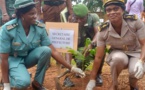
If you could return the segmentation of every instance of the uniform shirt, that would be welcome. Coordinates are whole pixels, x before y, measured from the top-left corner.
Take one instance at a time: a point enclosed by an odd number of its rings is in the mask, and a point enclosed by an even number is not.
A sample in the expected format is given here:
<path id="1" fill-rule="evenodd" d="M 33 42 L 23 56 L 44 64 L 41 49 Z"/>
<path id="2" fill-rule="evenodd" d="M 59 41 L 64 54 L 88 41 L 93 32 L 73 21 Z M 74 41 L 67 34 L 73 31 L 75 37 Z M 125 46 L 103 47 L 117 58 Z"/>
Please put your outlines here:
<path id="1" fill-rule="evenodd" d="M 47 46 L 51 44 L 46 32 L 45 28 L 43 27 L 41 23 L 36 23 L 38 24 L 32 25 L 30 26 L 30 30 L 28 36 L 26 36 L 25 32 L 20 19 L 14 19 L 10 21 L 3 25 L 0 31 L 0 53 L 8 53 L 13 56 L 27 56 L 31 50 L 32 50 L 40 46 Z"/>
<path id="2" fill-rule="evenodd" d="M 144 39 L 145 37 L 145 28 L 144 24 L 140 19 L 134 20 L 124 20 L 123 18 L 123 21 L 121 31 L 121 35 L 120 35 L 115 31 L 110 22 L 108 22 L 109 24 L 109 26 L 97 33 L 97 45 L 98 47 L 102 46 L 106 46 L 107 45 L 111 46 L 111 50 L 120 50 L 128 54 L 129 55 L 130 55 L 134 56 L 135 54 L 136 53 L 140 53 L 140 45 L 138 39 Z M 141 56 L 138 54 L 137 57 Z"/>
<path id="3" fill-rule="evenodd" d="M 138 18 L 141 18 L 141 13 L 144 10 L 144 6 L 143 6 L 143 0 L 136 0 L 135 3 L 133 3 L 134 2 L 134 0 L 127 0 L 127 3 L 126 3 L 126 11 L 128 11 L 131 16 L 131 14 L 136 14 L 138 16 Z M 132 3 L 133 3 L 133 4 Z M 132 4 L 132 5 L 131 4 Z M 131 6 L 130 6 L 131 5 Z"/>
<path id="4" fill-rule="evenodd" d="M 78 43 L 80 47 L 83 47 L 85 42 L 86 38 L 90 38 L 92 40 L 95 34 L 94 29 L 94 27 L 101 25 L 100 24 L 99 16 L 98 15 L 94 13 L 90 13 L 89 15 L 88 13 L 88 17 L 87 22 L 84 26 L 79 28 L 79 39 L 78 37 L 79 41 L 78 39 L 79 42 Z"/>

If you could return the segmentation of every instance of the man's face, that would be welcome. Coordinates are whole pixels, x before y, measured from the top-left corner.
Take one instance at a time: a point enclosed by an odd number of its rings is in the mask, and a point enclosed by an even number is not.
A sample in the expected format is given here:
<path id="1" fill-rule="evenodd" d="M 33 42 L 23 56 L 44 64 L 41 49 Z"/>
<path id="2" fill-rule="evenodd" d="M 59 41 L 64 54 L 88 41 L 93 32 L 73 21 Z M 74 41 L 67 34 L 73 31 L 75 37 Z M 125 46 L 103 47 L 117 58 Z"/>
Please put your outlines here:
<path id="1" fill-rule="evenodd" d="M 84 26 L 82 25 L 86 24 L 87 19 L 87 15 L 83 17 L 81 17 L 75 16 L 77 23 L 79 23 L 79 26 Z"/>
<path id="2" fill-rule="evenodd" d="M 114 5 L 111 5 L 107 6 L 105 10 L 106 10 L 106 13 L 109 20 L 113 23 L 113 22 L 116 23 L 122 19 L 122 16 L 124 12 L 120 6 Z"/>

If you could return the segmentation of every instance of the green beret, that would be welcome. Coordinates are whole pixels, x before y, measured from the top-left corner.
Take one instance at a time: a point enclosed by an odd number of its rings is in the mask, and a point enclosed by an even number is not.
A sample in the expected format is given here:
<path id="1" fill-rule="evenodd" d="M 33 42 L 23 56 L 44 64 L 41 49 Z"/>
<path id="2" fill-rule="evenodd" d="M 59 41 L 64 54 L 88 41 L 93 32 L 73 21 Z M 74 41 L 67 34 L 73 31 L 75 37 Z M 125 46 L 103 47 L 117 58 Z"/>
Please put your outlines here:
<path id="1" fill-rule="evenodd" d="M 29 6 L 29 5 L 33 5 L 37 3 L 37 2 L 32 1 L 34 0 L 16 0 L 14 4 L 14 8 L 17 9 L 23 8 Z"/>
<path id="2" fill-rule="evenodd" d="M 85 6 L 87 5 L 82 4 L 78 4 L 73 6 L 73 11 L 75 15 L 79 17 L 83 17 L 87 15 L 89 11 L 87 7 Z"/>

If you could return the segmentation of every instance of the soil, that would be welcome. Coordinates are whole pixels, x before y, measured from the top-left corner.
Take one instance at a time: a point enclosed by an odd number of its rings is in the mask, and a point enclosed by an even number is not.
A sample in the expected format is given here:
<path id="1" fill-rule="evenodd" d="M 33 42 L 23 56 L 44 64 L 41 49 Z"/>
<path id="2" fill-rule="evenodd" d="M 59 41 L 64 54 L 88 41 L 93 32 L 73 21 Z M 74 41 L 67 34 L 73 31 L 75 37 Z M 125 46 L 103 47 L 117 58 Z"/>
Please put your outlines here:
<path id="1" fill-rule="evenodd" d="M 86 77 L 84 78 L 77 78 L 76 79 L 75 74 L 68 74 L 59 79 L 59 85 L 61 86 L 62 90 L 85 90 L 85 88 L 88 82 L 89 81 L 90 71 L 85 71 L 86 75 Z M 54 78 L 57 78 L 55 77 L 59 75 L 58 74 L 63 72 L 67 69 L 61 68 L 60 69 L 60 65 L 53 62 L 47 71 L 45 76 L 44 83 L 43 85 L 49 90 L 58 90 L 60 89 L 56 89 L 56 86 Z M 109 87 L 111 83 L 110 67 L 105 63 L 104 62 L 103 70 L 102 70 L 103 86 L 99 87 L 95 87 L 94 90 L 108 90 Z M 128 77 L 128 72 L 127 70 L 123 70 L 118 79 L 118 90 L 130 90 L 129 86 Z M 74 87 L 64 87 L 63 84 L 64 79 L 67 75 L 68 76 L 72 79 L 70 80 L 73 81 L 75 85 Z M 139 81 L 139 85 L 140 89 L 138 90 L 145 90 L 145 77 Z M 32 82 L 35 74 L 36 69 L 36 66 L 28 70 L 32 75 L 31 80 Z M 31 86 L 26 90 L 33 90 Z M 1 88 L 0 90 L 2 90 Z"/>
<path id="2" fill-rule="evenodd" d="M 76 78 L 75 75 L 67 75 L 61 78 L 60 79 L 59 81 L 62 88 L 62 90 L 85 90 L 85 88 L 89 80 L 90 72 L 91 71 L 85 71 L 86 75 L 86 77 L 84 78 Z M 58 73 L 61 73 L 65 71 L 66 69 L 59 68 L 60 66 L 56 64 L 51 64 L 51 67 L 47 70 L 44 82 L 44 86 L 49 90 L 57 90 L 56 87 L 54 79 L 57 75 L 58 77 Z M 105 63 L 104 62 L 103 70 L 102 70 L 103 86 L 101 87 L 95 87 L 94 90 L 108 90 L 109 87 L 111 83 L 110 67 Z M 130 90 L 128 79 L 128 73 L 127 69 L 125 70 L 123 70 L 118 79 L 118 90 Z M 63 84 L 64 78 L 67 76 L 69 76 L 74 83 L 76 85 L 73 87 L 64 87 Z M 140 89 L 138 90 L 145 90 L 145 77 L 139 81 L 139 85 Z M 36 67 L 34 67 L 28 70 L 32 73 L 32 81 L 35 73 Z M 30 88 L 27 90 L 32 90 L 31 85 Z"/>

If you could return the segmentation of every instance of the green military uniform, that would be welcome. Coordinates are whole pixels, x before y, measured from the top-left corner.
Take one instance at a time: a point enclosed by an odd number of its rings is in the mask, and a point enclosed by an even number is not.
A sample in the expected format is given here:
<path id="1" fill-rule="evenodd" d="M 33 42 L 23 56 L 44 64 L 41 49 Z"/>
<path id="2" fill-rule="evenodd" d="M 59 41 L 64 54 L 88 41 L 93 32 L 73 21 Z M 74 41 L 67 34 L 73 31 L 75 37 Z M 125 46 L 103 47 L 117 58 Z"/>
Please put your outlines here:
<path id="1" fill-rule="evenodd" d="M 9 53 L 8 64 L 9 62 L 9 78 L 11 86 L 21 89 L 29 86 L 30 82 L 30 76 L 27 70 L 27 68 L 29 68 L 37 64 L 37 68 L 35 77 L 34 78 L 35 80 L 41 84 L 43 83 L 44 77 L 46 70 L 48 64 L 50 60 L 51 52 L 50 48 L 48 46 L 51 44 L 45 29 L 42 23 L 36 22 L 36 24 L 30 26 L 30 29 L 29 34 L 27 37 L 26 35 L 23 28 L 22 23 L 20 19 L 17 18 L 10 21 L 3 25 L 0 31 L 0 53 Z"/>
<path id="2" fill-rule="evenodd" d="M 15 13 L 15 9 L 14 9 L 13 5 L 15 1 L 16 0 L 5 0 L 6 5 L 6 9 L 8 14 L 10 17 L 10 19 L 12 19 L 12 15 Z M 2 20 L 3 14 L 2 16 L 2 11 L 0 9 L 0 27 L 2 24 Z"/>
<path id="3" fill-rule="evenodd" d="M 87 5 L 81 4 L 76 4 L 78 5 L 74 5 L 73 8 L 74 16 L 75 14 L 76 18 L 78 17 L 82 19 L 85 19 L 83 18 L 87 17 L 87 20 L 82 22 L 87 22 L 82 26 L 81 24 L 79 27 L 79 34 L 78 37 L 79 35 L 78 40 L 78 47 L 84 47 L 85 42 L 86 38 L 90 38 L 92 40 L 95 35 L 94 28 L 100 25 L 100 23 L 99 16 L 97 14 L 93 13 L 89 13 L 89 11 L 87 7 L 85 6 Z"/>
<path id="4" fill-rule="evenodd" d="M 88 13 L 87 22 L 84 26 L 80 27 L 79 28 L 79 33 L 78 37 L 79 35 L 78 41 L 78 45 L 79 47 L 83 47 L 85 43 L 86 38 L 90 38 L 92 40 L 95 35 L 94 28 L 95 27 L 100 25 L 100 21 L 98 15 L 94 13 L 90 13 L 89 15 Z"/>
<path id="5" fill-rule="evenodd" d="M 86 38 L 91 38 L 89 39 L 94 40 L 94 38 L 96 34 L 96 32 L 95 32 L 97 27 L 100 25 L 100 21 L 98 15 L 94 13 L 89 13 L 89 11 L 87 7 L 85 6 L 87 5 L 82 4 L 78 4 L 74 6 L 73 5 L 73 10 L 76 17 L 76 19 L 80 26 L 79 27 L 78 47 L 83 47 L 85 46 L 85 42 Z M 102 69 L 104 61 L 104 57 L 101 63 L 101 66 L 99 68 L 98 73 L 96 77 L 96 84 L 97 86 L 101 86 L 103 83 L 102 79 L 100 74 L 101 74 Z M 92 45 L 94 49 L 94 47 L 96 45 Z M 77 63 L 79 67 L 79 63 L 81 62 Z M 87 23 L 84 23 L 85 22 Z"/>
<path id="6" fill-rule="evenodd" d="M 94 13 L 92 13 L 88 14 L 88 16 L 87 22 L 83 27 L 79 27 L 79 32 L 78 43 L 78 47 L 84 47 L 85 46 L 85 42 L 86 38 L 90 38 L 92 41 L 95 35 L 94 28 L 95 27 L 100 25 L 99 15 L 98 17 L 98 15 Z M 104 59 L 103 57 L 103 62 L 101 64 L 100 68 L 98 72 L 100 74 L 102 71 L 101 72 L 103 64 L 104 60 Z"/>

